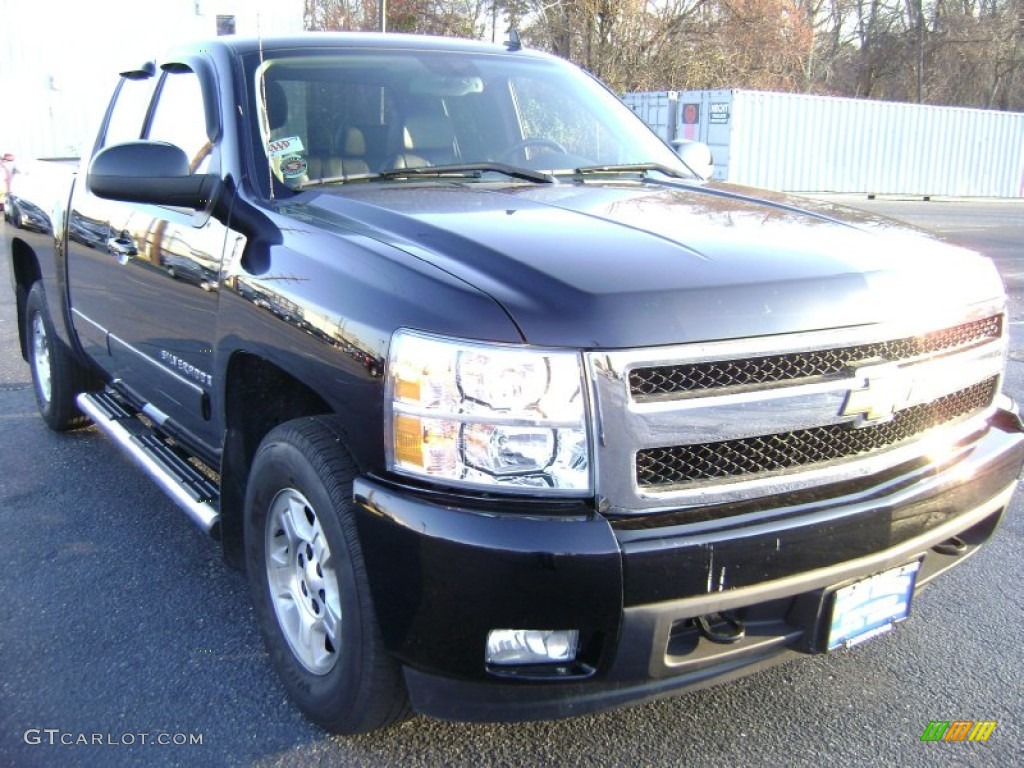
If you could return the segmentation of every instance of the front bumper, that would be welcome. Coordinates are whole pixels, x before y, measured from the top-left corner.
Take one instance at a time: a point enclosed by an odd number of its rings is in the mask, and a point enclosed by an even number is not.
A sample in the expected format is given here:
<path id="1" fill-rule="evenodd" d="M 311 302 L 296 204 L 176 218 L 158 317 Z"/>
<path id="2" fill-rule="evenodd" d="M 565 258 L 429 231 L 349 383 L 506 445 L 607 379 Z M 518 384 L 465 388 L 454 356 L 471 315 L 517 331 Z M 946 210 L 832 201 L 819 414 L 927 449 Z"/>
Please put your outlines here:
<path id="1" fill-rule="evenodd" d="M 403 662 L 412 703 L 419 712 L 448 719 L 489 721 L 550 719 L 594 712 L 722 682 L 803 653 L 823 650 L 832 591 L 861 578 L 919 559 L 918 589 L 974 552 L 992 535 L 1008 506 L 1024 457 L 1024 429 L 1014 413 L 999 411 L 984 429 L 939 460 L 911 462 L 883 474 L 775 499 L 752 508 L 727 509 L 713 520 L 687 521 L 685 515 L 611 520 L 595 515 L 575 517 L 510 514 L 439 503 L 369 479 L 358 479 L 355 487 L 361 543 L 385 645 Z M 483 656 L 487 631 L 498 628 L 580 629 L 581 645 L 578 663 L 562 667 L 487 670 Z M 745 637 L 733 643 L 713 642 L 695 619 L 723 612 L 745 627 Z"/>

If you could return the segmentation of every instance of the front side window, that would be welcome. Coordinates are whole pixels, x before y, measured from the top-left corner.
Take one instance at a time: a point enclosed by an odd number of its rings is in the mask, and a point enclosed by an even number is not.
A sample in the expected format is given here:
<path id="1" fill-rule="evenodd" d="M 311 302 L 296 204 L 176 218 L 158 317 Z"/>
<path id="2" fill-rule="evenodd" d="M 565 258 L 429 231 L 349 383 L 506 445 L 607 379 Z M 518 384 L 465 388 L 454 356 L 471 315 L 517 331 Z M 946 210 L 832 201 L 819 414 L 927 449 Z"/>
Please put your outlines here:
<path id="1" fill-rule="evenodd" d="M 198 76 L 194 72 L 165 73 L 147 137 L 151 140 L 168 142 L 183 149 L 188 157 L 191 173 L 208 173 L 213 144 L 207 136 L 205 112 L 202 91 Z"/>

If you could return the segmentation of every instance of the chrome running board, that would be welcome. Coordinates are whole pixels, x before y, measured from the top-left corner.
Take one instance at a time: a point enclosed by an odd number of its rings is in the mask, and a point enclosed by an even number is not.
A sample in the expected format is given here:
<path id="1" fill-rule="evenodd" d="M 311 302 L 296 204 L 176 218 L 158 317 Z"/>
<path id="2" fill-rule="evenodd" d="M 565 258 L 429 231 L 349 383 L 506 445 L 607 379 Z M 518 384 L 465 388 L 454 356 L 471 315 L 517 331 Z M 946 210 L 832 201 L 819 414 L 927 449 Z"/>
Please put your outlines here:
<path id="1" fill-rule="evenodd" d="M 165 491 L 196 525 L 215 538 L 219 538 L 219 489 L 217 484 L 189 462 L 186 454 L 179 448 L 168 443 L 137 417 L 137 412 L 111 392 L 80 394 L 76 399 L 77 406 L 104 432 L 108 435 Z"/>

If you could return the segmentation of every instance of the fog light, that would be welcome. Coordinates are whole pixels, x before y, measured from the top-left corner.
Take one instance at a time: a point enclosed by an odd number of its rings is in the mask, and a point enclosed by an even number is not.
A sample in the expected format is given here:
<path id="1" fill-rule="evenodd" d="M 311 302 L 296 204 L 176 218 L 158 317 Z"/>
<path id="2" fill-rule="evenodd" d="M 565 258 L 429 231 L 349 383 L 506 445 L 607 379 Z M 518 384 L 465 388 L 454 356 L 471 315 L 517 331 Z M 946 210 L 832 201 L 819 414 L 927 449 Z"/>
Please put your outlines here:
<path id="1" fill-rule="evenodd" d="M 492 631 L 488 634 L 485 659 L 488 664 L 503 665 L 549 663 L 563 663 L 575 660 L 578 643 L 578 630 L 539 630 L 501 629 Z"/>

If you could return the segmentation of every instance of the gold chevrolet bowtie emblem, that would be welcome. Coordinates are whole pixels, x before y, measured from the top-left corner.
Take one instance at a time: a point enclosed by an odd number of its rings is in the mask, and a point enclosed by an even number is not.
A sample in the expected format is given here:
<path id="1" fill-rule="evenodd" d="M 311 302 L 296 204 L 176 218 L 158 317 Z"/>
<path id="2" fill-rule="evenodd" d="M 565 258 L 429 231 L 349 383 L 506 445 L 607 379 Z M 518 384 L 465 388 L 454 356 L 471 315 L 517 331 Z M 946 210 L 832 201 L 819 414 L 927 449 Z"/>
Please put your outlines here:
<path id="1" fill-rule="evenodd" d="M 864 382 L 862 387 L 851 389 L 840 415 L 848 417 L 863 417 L 854 422 L 855 427 L 871 426 L 891 420 L 897 411 L 905 407 L 910 398 L 913 384 L 911 377 L 894 362 L 858 367 L 854 372 L 855 378 Z"/>

